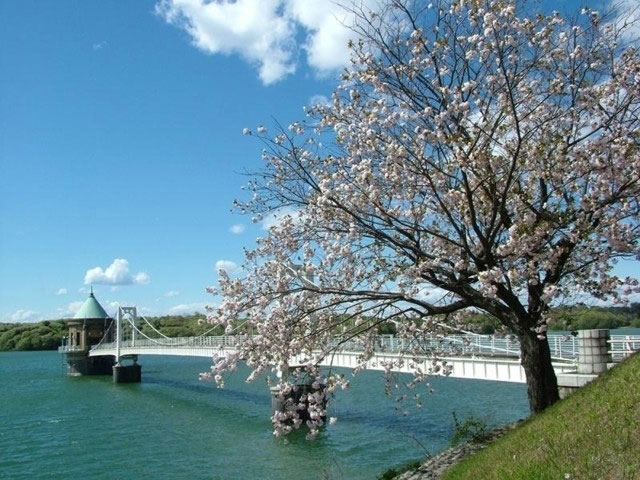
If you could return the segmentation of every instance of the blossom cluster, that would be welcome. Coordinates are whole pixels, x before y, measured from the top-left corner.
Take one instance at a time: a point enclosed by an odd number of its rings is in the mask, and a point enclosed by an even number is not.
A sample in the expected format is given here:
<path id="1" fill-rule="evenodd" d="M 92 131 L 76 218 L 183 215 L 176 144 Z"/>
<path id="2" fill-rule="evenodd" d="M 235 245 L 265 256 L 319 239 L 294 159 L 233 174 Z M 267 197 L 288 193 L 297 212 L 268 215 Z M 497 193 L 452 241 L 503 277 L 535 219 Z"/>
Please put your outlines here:
<path id="1" fill-rule="evenodd" d="M 360 341 L 361 353 L 356 371 L 366 368 L 377 349 L 376 332 L 381 325 L 394 324 L 397 338 L 406 340 L 401 362 L 431 354 L 412 341 L 444 324 L 456 326 L 458 312 L 471 308 L 495 315 L 515 336 L 545 341 L 549 307 L 578 293 L 618 300 L 639 290 L 636 280 L 617 278 L 611 271 L 617 258 L 640 258 L 640 56 L 634 47 L 618 47 L 619 31 L 594 11 L 586 9 L 578 22 L 569 23 L 557 13 L 524 16 L 514 0 L 441 0 L 426 8 L 411 8 L 411 2 L 390 2 L 386 13 L 361 13 L 361 40 L 353 45 L 352 63 L 332 97 L 332 102 L 307 108 L 308 118 L 270 136 L 263 125 L 255 133 L 263 142 L 264 169 L 246 186 L 253 196 L 235 205 L 258 220 L 283 209 L 296 214 L 282 215 L 253 249 L 245 252 L 244 278 L 221 276 L 219 288 L 224 300 L 209 320 L 227 326 L 241 317 L 258 334 L 243 341 L 237 355 L 214 366 L 214 376 L 233 368 L 240 359 L 253 368 L 252 378 L 269 369 L 285 373 L 300 367 L 313 378 L 313 390 L 295 401 L 296 377 L 282 378 L 278 386 L 285 408 L 274 416 L 275 434 L 285 434 L 306 422 L 313 438 L 326 417 L 326 400 L 335 388 L 347 386 L 343 378 L 320 372 L 317 359 L 329 357 L 347 341 Z M 413 387 L 447 366 L 433 353 L 434 363 L 429 371 L 416 370 Z"/>

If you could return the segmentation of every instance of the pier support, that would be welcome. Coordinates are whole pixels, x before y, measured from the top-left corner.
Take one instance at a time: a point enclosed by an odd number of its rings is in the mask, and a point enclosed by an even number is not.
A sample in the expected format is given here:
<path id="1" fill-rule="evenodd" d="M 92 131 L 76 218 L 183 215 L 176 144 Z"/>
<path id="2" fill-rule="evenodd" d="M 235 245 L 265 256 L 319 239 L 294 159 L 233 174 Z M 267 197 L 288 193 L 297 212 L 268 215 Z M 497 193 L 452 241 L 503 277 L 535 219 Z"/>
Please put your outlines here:
<path id="1" fill-rule="evenodd" d="M 113 368 L 113 382 L 117 384 L 120 383 L 137 383 L 141 382 L 141 367 L 137 362 L 137 355 L 123 357 L 121 354 L 121 348 L 123 332 L 123 316 L 128 315 L 132 318 L 131 322 L 133 327 L 132 332 L 132 344 L 135 344 L 135 324 L 137 316 L 137 311 L 136 307 L 119 307 L 116 316 L 116 353 L 115 358 L 116 362 Z M 133 365 L 124 365 L 120 362 L 126 358 L 133 360 Z"/>
<path id="2" fill-rule="evenodd" d="M 315 393 L 318 389 L 313 388 L 314 379 L 307 375 L 302 374 L 294 384 L 295 388 L 285 394 L 282 394 L 280 387 L 276 386 L 270 387 L 272 402 L 272 413 L 281 412 L 286 412 L 292 410 L 297 410 L 297 405 L 299 405 L 303 396 Z M 305 422 L 310 419 L 309 410 L 306 408 L 299 413 L 301 421 Z M 278 372 L 278 377 L 283 379 L 287 377 L 288 372 Z M 326 408 L 326 397 L 322 403 L 322 409 Z M 307 399 L 303 403 L 308 407 L 310 403 Z"/>
<path id="3" fill-rule="evenodd" d="M 66 355 L 67 371 L 67 376 L 100 375 L 106 375 L 111 374 L 114 363 L 114 357 L 112 356 L 89 357 L 84 351 L 80 353 L 70 353 Z"/>
<path id="4" fill-rule="evenodd" d="M 558 374 L 557 377 L 560 397 L 564 398 L 586 384 L 593 380 L 601 373 L 606 371 L 611 360 L 611 356 L 609 352 L 609 344 L 610 334 L 608 329 L 595 329 L 591 330 L 580 330 L 578 333 L 579 347 L 578 364 L 577 373 Z"/>
<path id="5" fill-rule="evenodd" d="M 134 359 L 134 363 L 131 365 L 114 364 L 112 368 L 113 376 L 113 382 L 117 384 L 118 383 L 137 383 L 141 382 L 141 365 L 137 364 Z"/>

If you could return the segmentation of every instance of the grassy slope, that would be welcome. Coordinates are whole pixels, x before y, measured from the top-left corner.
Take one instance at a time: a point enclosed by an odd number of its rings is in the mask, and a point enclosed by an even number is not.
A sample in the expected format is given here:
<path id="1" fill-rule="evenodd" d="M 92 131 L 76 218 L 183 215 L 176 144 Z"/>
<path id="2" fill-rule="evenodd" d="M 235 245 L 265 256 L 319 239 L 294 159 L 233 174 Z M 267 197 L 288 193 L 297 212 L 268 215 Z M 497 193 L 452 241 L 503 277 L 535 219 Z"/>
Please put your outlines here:
<path id="1" fill-rule="evenodd" d="M 566 399 L 533 418 L 495 442 L 485 450 L 467 459 L 453 468 L 443 477 L 447 480 L 460 479 L 609 479 L 640 479 L 640 354 L 636 354 Z"/>

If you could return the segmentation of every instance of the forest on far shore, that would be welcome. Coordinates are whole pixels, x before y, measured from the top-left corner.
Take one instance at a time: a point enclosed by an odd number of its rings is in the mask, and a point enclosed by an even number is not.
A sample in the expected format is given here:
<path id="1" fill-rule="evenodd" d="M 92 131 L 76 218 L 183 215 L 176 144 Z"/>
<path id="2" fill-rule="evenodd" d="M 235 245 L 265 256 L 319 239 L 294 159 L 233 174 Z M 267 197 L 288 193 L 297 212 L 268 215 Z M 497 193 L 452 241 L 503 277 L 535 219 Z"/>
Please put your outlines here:
<path id="1" fill-rule="evenodd" d="M 640 303 L 632 303 L 625 306 L 592 307 L 584 306 L 559 307 L 551 310 L 550 314 L 553 319 L 549 326 L 549 330 L 574 330 L 604 328 L 611 329 L 625 327 L 640 328 Z M 0 323 L 0 351 L 56 350 L 67 333 L 64 319 L 56 320 L 47 320 L 36 323 Z M 170 316 L 148 317 L 149 322 L 157 329 L 169 337 L 181 337 L 201 335 L 211 329 L 211 325 L 204 322 L 205 314 L 196 313 L 188 316 Z M 498 321 L 489 315 L 478 313 L 468 313 L 468 327 L 477 333 L 486 334 L 500 333 L 503 331 Z M 395 329 L 393 324 L 383 323 L 377 326 L 379 334 L 394 334 Z M 151 327 L 142 322 L 141 329 L 144 333 L 152 334 Z M 209 335 L 220 335 L 224 332 L 218 327 L 209 333 Z"/>
<path id="2" fill-rule="evenodd" d="M 47 320 L 35 323 L 0 323 L 0 351 L 56 350 L 68 332 L 63 319 L 55 320 Z M 151 317 L 147 319 L 157 329 L 169 337 L 190 336 L 197 336 L 209 330 L 212 326 L 203 321 L 206 315 L 198 313 L 187 316 L 173 316 Z M 151 336 L 152 328 L 143 323 L 139 326 L 143 332 Z M 211 335 L 221 334 L 221 328 L 220 332 L 212 331 Z"/>
<path id="3" fill-rule="evenodd" d="M 631 303 L 624 306 L 590 307 L 582 305 L 576 306 L 565 306 L 551 309 L 549 313 L 552 319 L 548 326 L 550 331 L 570 331 L 590 329 L 612 329 L 625 327 L 640 328 L 640 303 Z M 503 328 L 495 318 L 486 314 L 470 314 L 470 323 L 475 326 L 474 330 L 478 333 L 489 334 L 500 332 Z"/>

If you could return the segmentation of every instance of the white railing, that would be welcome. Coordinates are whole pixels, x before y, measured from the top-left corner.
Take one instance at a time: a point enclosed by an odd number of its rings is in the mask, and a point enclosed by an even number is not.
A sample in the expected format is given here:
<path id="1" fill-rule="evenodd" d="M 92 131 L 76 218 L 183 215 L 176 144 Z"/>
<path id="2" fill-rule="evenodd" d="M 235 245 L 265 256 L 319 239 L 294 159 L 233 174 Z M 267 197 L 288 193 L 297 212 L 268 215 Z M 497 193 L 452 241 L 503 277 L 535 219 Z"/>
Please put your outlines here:
<path id="1" fill-rule="evenodd" d="M 395 353 L 400 352 L 421 352 L 425 354 L 434 353 L 466 356 L 471 355 L 486 355 L 519 358 L 520 354 L 519 342 L 511 336 L 502 337 L 487 335 L 449 335 L 445 336 L 429 335 L 414 339 L 408 340 L 389 335 L 383 335 L 376 338 L 375 347 L 376 351 Z M 166 347 L 167 348 L 218 348 L 233 347 L 247 336 L 203 336 L 199 337 L 178 337 L 153 339 L 137 338 L 134 345 L 131 339 L 121 342 L 121 348 L 129 348 L 134 347 L 138 349 Z M 549 334 L 550 355 L 556 359 L 573 360 L 577 359 L 578 353 L 578 343 L 577 338 L 569 335 L 561 335 Z M 334 350 L 343 351 L 362 351 L 366 347 L 361 340 L 347 340 L 338 336 L 333 341 L 332 346 Z M 110 350 L 116 347 L 114 342 L 95 345 L 91 350 Z"/>
<path id="2" fill-rule="evenodd" d="M 520 346 L 518 340 L 510 336 L 478 335 L 428 335 L 409 340 L 395 337 L 391 335 L 377 337 L 376 344 L 376 349 L 391 352 L 422 350 L 461 355 L 484 355 L 514 357 L 520 357 Z M 575 360 L 578 356 L 578 339 L 572 335 L 548 334 L 551 356 L 556 359 Z M 354 340 L 345 341 L 337 336 L 333 343 L 336 348 L 340 343 L 340 350 L 358 351 L 363 349 L 362 341 Z"/>
<path id="3" fill-rule="evenodd" d="M 87 348 L 80 346 L 75 346 L 77 345 L 71 346 L 68 345 L 58 346 L 58 352 L 63 353 L 78 352 L 82 352 L 87 350 Z"/>
<path id="4" fill-rule="evenodd" d="M 239 340 L 247 337 L 235 336 L 203 336 L 199 337 L 182 337 L 160 338 L 156 340 L 143 338 L 136 338 L 135 342 L 130 339 L 121 342 L 121 348 L 156 348 L 160 347 L 173 348 L 215 348 L 234 347 Z M 115 348 L 115 342 L 103 343 L 92 347 L 92 350 L 111 350 Z"/>
<path id="5" fill-rule="evenodd" d="M 609 342 L 610 347 L 609 350 L 613 361 L 620 361 L 628 356 L 635 351 L 640 350 L 640 335 L 611 335 Z"/>
<path id="6" fill-rule="evenodd" d="M 547 335 L 547 337 L 552 357 L 563 359 L 577 359 L 579 354 L 579 341 L 577 336 L 551 333 Z"/>

